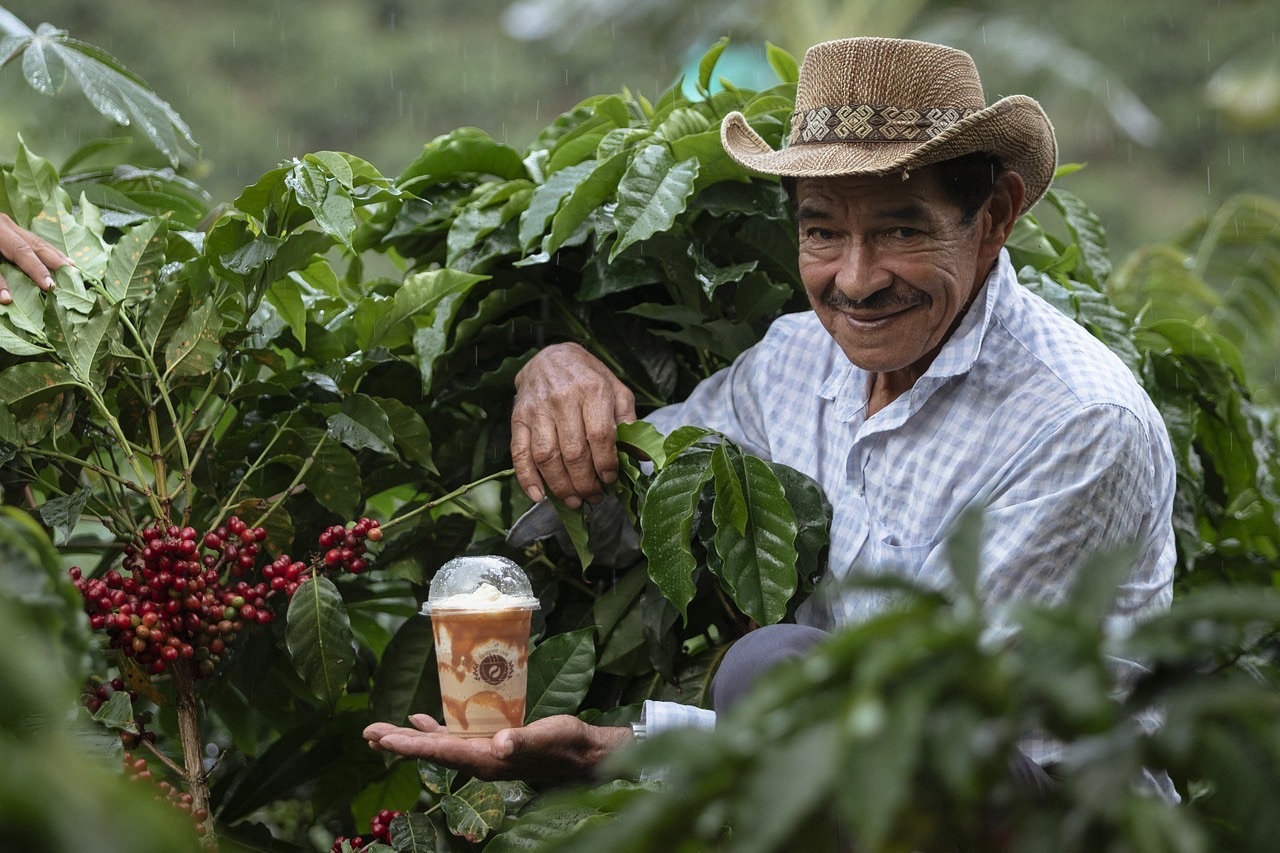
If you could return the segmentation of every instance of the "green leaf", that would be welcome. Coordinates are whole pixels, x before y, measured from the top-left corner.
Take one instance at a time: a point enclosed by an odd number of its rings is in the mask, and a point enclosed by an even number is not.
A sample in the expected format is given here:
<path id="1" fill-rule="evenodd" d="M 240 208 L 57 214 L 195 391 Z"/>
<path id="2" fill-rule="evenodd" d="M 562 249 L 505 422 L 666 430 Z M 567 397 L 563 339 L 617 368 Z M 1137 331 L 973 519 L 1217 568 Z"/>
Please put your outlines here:
<path id="1" fill-rule="evenodd" d="M 665 438 L 663 448 L 667 460 L 672 460 L 697 443 L 708 436 L 717 435 L 714 431 L 701 427 L 687 425 L 676 428 Z"/>
<path id="2" fill-rule="evenodd" d="M 590 627 L 555 635 L 539 645 L 529 654 L 526 723 L 557 714 L 570 714 L 575 712 L 585 697 L 595 673 L 596 653 L 594 640 L 595 628 Z"/>
<path id="3" fill-rule="evenodd" d="M 446 816 L 448 827 L 452 833 L 474 843 L 479 842 L 500 825 L 505 815 L 505 807 L 500 789 L 492 783 L 473 779 L 455 793 L 445 795 L 440 802 Z"/>
<path id="4" fill-rule="evenodd" d="M 107 251 L 100 237 L 75 219 L 70 210 L 69 199 L 60 189 L 55 197 L 45 202 L 42 210 L 31 222 L 29 230 L 61 250 L 71 259 L 79 270 L 91 279 L 98 279 L 102 277 L 107 259 Z"/>
<path id="5" fill-rule="evenodd" d="M 418 465 L 432 473 L 439 473 L 434 462 L 430 432 L 422 416 L 410 406 L 399 399 L 375 396 L 374 400 L 384 411 L 398 450 L 405 459 Z"/>
<path id="6" fill-rule="evenodd" d="M 50 318 L 47 324 L 50 340 L 58 353 L 68 365 L 80 383 L 86 386 L 95 386 L 99 384 L 98 367 L 108 351 L 110 340 L 108 335 L 117 331 L 118 310 L 114 307 L 104 310 L 85 321 L 78 321 L 78 317 L 65 311 L 59 301 L 51 300 L 48 307 Z"/>
<path id="7" fill-rule="evenodd" d="M 127 691 L 115 691 L 107 701 L 98 710 L 93 717 L 95 721 L 115 730 L 134 732 L 138 731 L 133 707 Z"/>
<path id="8" fill-rule="evenodd" d="M 431 183 L 437 183 L 459 175 L 489 175 L 508 180 L 528 177 L 521 155 L 513 148 L 496 142 L 478 128 L 459 128 L 426 144 L 421 154 L 401 173 L 396 182 L 402 188 L 416 187 Z"/>
<path id="9" fill-rule="evenodd" d="M 165 242 L 168 230 L 166 220 L 159 218 L 152 218 L 128 230 L 112 248 L 103 276 L 103 286 L 112 304 L 124 303 L 133 306 L 154 292 L 164 258 Z"/>
<path id="10" fill-rule="evenodd" d="M 293 596 L 287 610 L 286 644 L 291 658 L 301 678 L 318 697 L 332 708 L 345 691 L 347 678 L 354 666 L 355 659 L 350 621 L 340 594 L 331 581 L 321 575 L 303 582 Z"/>
<path id="11" fill-rule="evenodd" d="M 594 559 L 594 555 L 589 543 L 588 531 L 584 516 L 584 506 L 577 509 L 571 509 L 557 498 L 552 497 L 552 504 L 566 531 L 573 545 L 581 566 L 581 570 L 585 573 Z"/>
<path id="12" fill-rule="evenodd" d="M 326 441 L 315 453 L 315 462 L 304 475 L 303 482 L 322 505 L 343 517 L 351 518 L 357 510 L 361 497 L 362 481 L 361 470 L 353 455 L 346 448 L 331 441 Z"/>
<path id="13" fill-rule="evenodd" d="M 629 423 L 621 423 L 617 425 L 617 440 L 620 448 L 635 455 L 641 454 L 653 463 L 656 470 L 661 470 L 664 466 L 667 458 L 664 446 L 665 437 L 651 423 L 642 420 Z"/>
<path id="14" fill-rule="evenodd" d="M 740 536 L 747 536 L 748 509 L 742 483 L 737 469 L 741 462 L 741 455 L 737 448 L 730 450 L 727 443 L 721 443 L 712 453 L 711 464 L 714 480 L 714 490 L 713 517 L 717 525 L 728 522 Z"/>
<path id="15" fill-rule="evenodd" d="M 565 804 L 538 808 L 524 814 L 505 831 L 493 838 L 485 847 L 485 853 L 529 853 L 559 849 L 560 844 L 571 836 L 612 820 L 612 816 L 604 814 L 595 809 L 573 804 Z"/>
<path id="16" fill-rule="evenodd" d="M 696 565 L 691 546 L 692 518 L 704 485 L 711 477 L 710 450 L 682 455 L 670 461 L 655 477 L 648 491 L 641 514 L 641 548 L 649 560 L 649 573 L 662 592 L 687 620 L 687 607 L 696 592 L 692 577 Z"/>
<path id="17" fill-rule="evenodd" d="M 370 449 L 382 454 L 395 455 L 394 445 L 395 441 L 385 410 L 367 395 L 356 393 L 343 398 L 340 411 L 329 418 L 327 423 L 328 435 L 353 450 Z"/>
<path id="18" fill-rule="evenodd" d="M 699 70 L 697 87 L 700 92 L 706 93 L 710 91 L 714 69 L 721 55 L 730 42 L 729 37 L 725 36 L 716 41 L 702 58 L 699 63 Z"/>
<path id="19" fill-rule="evenodd" d="M 78 384 L 71 372 L 61 365 L 45 362 L 24 362 L 13 366 L 0 373 L 0 402 L 12 409 L 18 404 L 40 397 L 60 387 L 74 386 Z"/>
<path id="20" fill-rule="evenodd" d="M 397 853 L 437 853 L 437 831 L 435 825 L 427 815 L 419 812 L 397 815 L 392 821 L 390 827 L 392 846 Z"/>
<path id="21" fill-rule="evenodd" d="M 454 293 L 466 294 L 480 282 L 488 280 L 488 276 L 479 275 L 443 268 L 410 275 L 397 290 L 391 303 L 373 321 L 369 332 L 359 342 L 362 349 L 368 350 L 380 344 L 391 329 L 411 317 L 428 315 L 446 296 Z"/>
<path id="22" fill-rule="evenodd" d="M 697 160 L 676 161 L 663 145 L 651 145 L 641 149 L 618 184 L 618 204 L 614 214 L 619 236 L 610 253 L 610 262 L 629 245 L 671 228 L 677 216 L 685 210 L 698 174 Z"/>
<path id="23" fill-rule="evenodd" d="M 540 243 L 548 224 L 560 209 L 565 198 L 575 191 L 579 184 L 591 177 L 597 168 L 597 160 L 588 160 L 565 168 L 553 174 L 542 184 L 535 188 L 528 207 L 522 214 L 519 221 L 518 242 L 522 250 L 526 252 Z"/>
<path id="24" fill-rule="evenodd" d="M 223 319 L 212 300 L 205 300 L 182 321 L 166 345 L 164 353 L 165 371 L 166 376 L 194 376 L 206 374 L 213 370 L 222 351 L 219 339 Z"/>
<path id="25" fill-rule="evenodd" d="M 340 180 L 334 177 L 323 167 L 309 157 L 294 165 L 284 179 L 285 185 L 292 190 L 297 201 L 311 211 L 317 225 L 326 233 L 336 238 L 348 249 L 352 249 L 352 236 L 355 229 L 355 206 L 348 192 L 344 189 Z"/>
<path id="26" fill-rule="evenodd" d="M 45 308 L 44 299 L 39 288 L 15 267 L 0 263 L 0 270 L 9 284 L 12 300 L 9 304 L 0 304 L 0 315 L 17 333 L 25 333 L 37 341 L 45 340 L 44 318 Z"/>
<path id="27" fill-rule="evenodd" d="M 563 204 L 554 215 L 550 232 L 542 242 L 542 251 L 552 256 L 575 231 L 615 193 L 619 182 L 627 167 L 627 151 L 620 151 L 612 156 L 599 162 L 584 179 L 576 184 Z"/>
<path id="28" fill-rule="evenodd" d="M 150 90 L 142 80 L 119 64 L 113 57 L 96 47 L 70 38 L 62 31 L 42 32 L 33 40 L 32 47 L 39 46 L 54 53 L 74 78 L 95 110 L 120 125 L 131 125 L 140 129 L 146 136 L 168 159 L 174 167 L 179 166 L 180 140 L 192 148 L 196 147 L 187 126 L 173 109 Z"/>
<path id="29" fill-rule="evenodd" d="M 434 794 L 443 794 L 449 791 L 458 773 L 456 769 L 450 768 L 430 762 L 421 760 L 417 762 L 419 778 L 424 788 Z"/>
<path id="30" fill-rule="evenodd" d="M 370 714 L 372 718 L 402 725 L 410 714 L 423 712 L 439 704 L 439 683 L 432 656 L 434 645 L 433 633 L 429 620 L 419 617 L 409 617 L 397 630 L 381 656 L 374 678 L 374 684 L 370 697 Z"/>
<path id="31" fill-rule="evenodd" d="M 718 495 L 713 507 L 713 520 L 716 526 L 715 547 L 722 560 L 720 571 L 722 582 L 739 608 L 759 624 L 764 625 L 780 621 L 786 614 L 786 605 L 797 588 L 795 539 L 797 532 L 796 520 L 782 485 L 767 463 L 757 457 L 745 455 L 740 457 L 742 468 L 742 494 L 748 520 L 745 534 L 739 533 L 728 514 L 732 509 L 732 501 L 721 502 Z"/>
<path id="32" fill-rule="evenodd" d="M 276 280 L 266 291 L 265 299 L 277 311 L 301 348 L 306 349 L 306 331 L 307 309 L 296 277 L 301 275 L 295 270 L 287 277 Z"/>
<path id="33" fill-rule="evenodd" d="M 795 57 L 785 50 L 771 43 L 766 41 L 766 56 L 768 63 L 783 83 L 797 83 L 799 78 L 799 65 Z"/>
<path id="34" fill-rule="evenodd" d="M 388 772 L 361 790 L 351 801 L 351 811 L 358 823 L 367 824 L 380 811 L 384 809 L 395 811 L 407 812 L 415 806 L 421 794 L 421 789 L 416 769 L 411 762 L 396 762 L 389 768 Z"/>
<path id="35" fill-rule="evenodd" d="M 56 545 L 65 545 L 79 522 L 84 508 L 92 496 L 92 490 L 87 487 L 82 487 L 68 495 L 52 498 L 41 505 L 39 510 L 41 518 L 47 526 L 54 531 Z"/>
<path id="36" fill-rule="evenodd" d="M 1070 192 L 1057 188 L 1051 188 L 1045 197 L 1061 213 L 1075 245 L 1079 246 L 1081 263 L 1076 266 L 1075 277 L 1099 290 L 1112 273 L 1112 266 L 1108 253 L 1105 229 L 1100 220 L 1084 202 Z"/>

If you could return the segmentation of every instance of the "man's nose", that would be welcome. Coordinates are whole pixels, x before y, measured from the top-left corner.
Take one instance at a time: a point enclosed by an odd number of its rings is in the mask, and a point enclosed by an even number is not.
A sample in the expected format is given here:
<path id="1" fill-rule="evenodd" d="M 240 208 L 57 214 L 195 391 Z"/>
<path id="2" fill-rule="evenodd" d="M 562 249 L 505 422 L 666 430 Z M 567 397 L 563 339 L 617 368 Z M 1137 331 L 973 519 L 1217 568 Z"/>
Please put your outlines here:
<path id="1" fill-rule="evenodd" d="M 863 241 L 851 241 L 839 263 L 834 282 L 836 288 L 851 300 L 862 300 L 892 284 L 893 276 L 885 267 L 882 255 L 876 251 L 875 247 Z"/>

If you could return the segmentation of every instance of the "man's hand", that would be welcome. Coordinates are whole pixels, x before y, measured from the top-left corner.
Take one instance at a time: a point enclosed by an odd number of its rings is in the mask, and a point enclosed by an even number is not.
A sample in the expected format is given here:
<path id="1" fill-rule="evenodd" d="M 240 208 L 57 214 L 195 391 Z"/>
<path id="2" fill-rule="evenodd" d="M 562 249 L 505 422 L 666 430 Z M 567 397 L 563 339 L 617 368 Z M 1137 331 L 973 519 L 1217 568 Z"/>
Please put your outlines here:
<path id="1" fill-rule="evenodd" d="M 398 727 L 388 723 L 374 723 L 363 731 L 372 748 L 453 767 L 483 780 L 516 780 L 552 782 L 580 781 L 590 779 L 596 767 L 606 756 L 632 740 L 630 728 L 591 726 L 570 715 L 559 715 L 541 719 L 523 727 L 499 731 L 491 738 L 463 738 L 449 735 L 446 728 L 427 715 L 420 714 L 409 717 L 413 728 Z"/>
<path id="2" fill-rule="evenodd" d="M 512 414 L 511 453 L 518 481 L 531 500 L 542 501 L 548 490 L 571 508 L 579 507 L 584 500 L 593 503 L 602 499 L 604 485 L 617 481 L 616 424 L 635 420 L 634 395 L 598 360 L 578 344 L 558 344 L 542 350 L 522 368 L 515 380 L 517 394 Z"/>
<path id="3" fill-rule="evenodd" d="M 40 238 L 17 225 L 8 215 L 0 213 L 0 254 L 15 265 L 44 291 L 48 292 L 55 287 L 52 272 L 71 262 L 63 254 Z M 0 304 L 12 303 L 12 295 L 4 279 L 0 276 Z"/>

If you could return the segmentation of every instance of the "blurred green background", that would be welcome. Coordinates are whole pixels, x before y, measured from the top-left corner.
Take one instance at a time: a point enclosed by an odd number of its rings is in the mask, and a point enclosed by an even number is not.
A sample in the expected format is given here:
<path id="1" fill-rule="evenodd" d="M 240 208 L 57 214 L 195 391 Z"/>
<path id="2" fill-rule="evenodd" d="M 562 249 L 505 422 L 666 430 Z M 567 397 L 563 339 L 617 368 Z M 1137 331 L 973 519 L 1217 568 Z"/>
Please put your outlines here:
<path id="1" fill-rule="evenodd" d="M 521 149 L 554 117 L 588 95 L 629 88 L 653 99 L 719 36 L 730 34 L 739 50 L 727 72 L 746 86 L 760 86 L 765 38 L 799 55 L 813 42 L 852 35 L 895 35 L 945 41 L 974 54 L 990 99 L 1015 92 L 1040 98 L 1059 131 L 1061 161 L 1090 164 L 1065 184 L 1101 213 L 1118 254 L 1150 240 L 1165 239 L 1233 193 L 1248 190 L 1280 195 L 1280 4 L 1272 0 L 1228 0 L 1038 3 L 991 0 L 955 3 L 916 0 L 489 0 L 465 3 L 436 0 L 221 0 L 12 0 L 2 5 L 33 27 L 47 21 L 107 50 L 150 83 L 189 123 L 203 155 L 183 168 L 222 201 L 282 159 L 318 149 L 349 150 L 395 175 L 431 137 L 470 124 Z M 28 90 L 13 66 L 0 71 L 0 115 L 10 132 L 0 137 L 0 157 L 11 157 L 18 133 L 55 161 L 85 140 L 117 132 L 73 90 L 51 99 Z"/>

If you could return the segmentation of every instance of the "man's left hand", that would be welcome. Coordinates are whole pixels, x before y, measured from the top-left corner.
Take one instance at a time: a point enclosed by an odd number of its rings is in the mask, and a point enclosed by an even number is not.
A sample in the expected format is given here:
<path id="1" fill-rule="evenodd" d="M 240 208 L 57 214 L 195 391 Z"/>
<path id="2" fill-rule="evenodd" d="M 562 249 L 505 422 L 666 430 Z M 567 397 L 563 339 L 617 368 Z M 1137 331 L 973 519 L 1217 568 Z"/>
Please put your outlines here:
<path id="1" fill-rule="evenodd" d="M 571 715 L 559 715 L 545 718 L 519 728 L 503 729 L 490 738 L 463 738 L 450 735 L 446 728 L 427 715 L 420 714 L 409 717 L 413 728 L 398 727 L 388 723 L 374 723 L 363 731 L 372 748 L 452 767 L 484 780 L 517 780 L 551 782 L 590 780 L 597 765 L 609 754 L 632 740 L 630 728 L 592 726 Z"/>
<path id="2" fill-rule="evenodd" d="M 70 260 L 59 251 L 39 237 L 17 225 L 8 215 L 0 213 L 0 255 L 15 265 L 44 291 L 48 292 L 55 287 L 53 272 L 65 265 L 70 264 Z M 0 304 L 12 303 L 12 296 L 7 282 L 0 276 Z"/>

